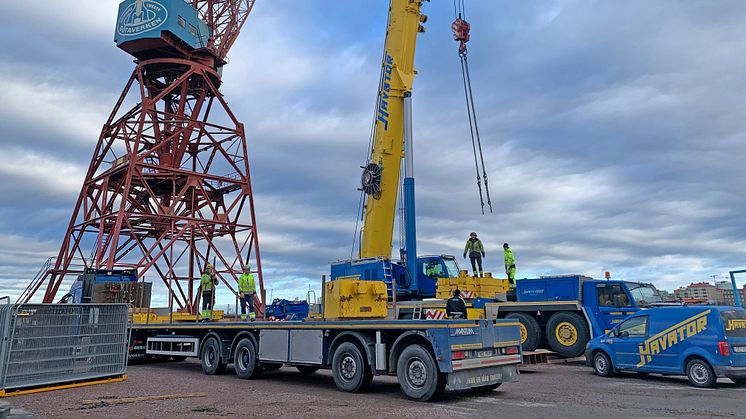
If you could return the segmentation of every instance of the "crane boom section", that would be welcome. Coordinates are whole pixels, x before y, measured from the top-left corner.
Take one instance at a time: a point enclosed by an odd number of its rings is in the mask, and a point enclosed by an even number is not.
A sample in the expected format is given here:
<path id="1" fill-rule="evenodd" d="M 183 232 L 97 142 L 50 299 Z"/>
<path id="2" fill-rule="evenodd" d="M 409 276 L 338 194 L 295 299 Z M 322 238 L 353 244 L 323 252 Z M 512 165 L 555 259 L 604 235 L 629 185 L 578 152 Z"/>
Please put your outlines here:
<path id="1" fill-rule="evenodd" d="M 404 131 L 404 97 L 410 95 L 415 74 L 414 61 L 417 34 L 425 29 L 420 23 L 426 21 L 426 16 L 421 14 L 421 7 L 424 0 L 391 0 L 385 47 L 374 134 L 370 163 L 380 166 L 380 188 L 376 188 L 376 192 L 368 195 L 366 204 L 360 251 L 360 258 L 379 257 L 390 259 L 398 190 L 400 183 L 400 168 L 403 155 Z M 366 174 L 362 176 L 364 184 Z"/>

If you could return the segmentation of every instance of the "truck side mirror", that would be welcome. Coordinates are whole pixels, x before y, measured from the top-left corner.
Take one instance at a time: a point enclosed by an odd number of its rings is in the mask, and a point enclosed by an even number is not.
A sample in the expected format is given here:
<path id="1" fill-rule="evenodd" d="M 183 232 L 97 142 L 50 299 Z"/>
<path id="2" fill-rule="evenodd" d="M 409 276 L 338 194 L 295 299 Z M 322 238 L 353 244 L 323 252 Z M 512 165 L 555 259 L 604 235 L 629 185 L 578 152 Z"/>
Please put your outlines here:
<path id="1" fill-rule="evenodd" d="M 624 338 L 629 337 L 629 332 L 627 331 L 621 331 L 623 332 L 618 332 L 618 336 Z"/>

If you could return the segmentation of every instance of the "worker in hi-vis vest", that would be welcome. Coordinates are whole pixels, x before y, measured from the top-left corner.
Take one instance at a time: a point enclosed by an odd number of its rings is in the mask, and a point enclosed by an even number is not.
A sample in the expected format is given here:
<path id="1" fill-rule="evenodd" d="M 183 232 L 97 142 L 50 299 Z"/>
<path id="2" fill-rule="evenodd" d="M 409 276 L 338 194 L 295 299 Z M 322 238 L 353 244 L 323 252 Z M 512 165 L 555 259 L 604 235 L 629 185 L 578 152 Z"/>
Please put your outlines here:
<path id="1" fill-rule="evenodd" d="M 511 286 L 515 286 L 515 274 L 516 268 L 515 261 L 512 250 L 509 246 L 507 242 L 503 244 L 504 252 L 504 257 L 505 271 L 508 277 L 509 282 Z"/>
<path id="2" fill-rule="evenodd" d="M 477 238 L 476 232 L 471 232 L 469 238 L 466 243 L 463 254 L 464 258 L 466 258 L 468 253 L 471 263 L 474 277 L 483 277 L 482 259 L 485 255 L 484 248 L 481 240 Z"/>
<path id="3" fill-rule="evenodd" d="M 211 319 L 214 302 L 214 291 L 217 284 L 217 278 L 213 264 L 207 264 L 205 269 L 201 277 L 202 303 L 202 309 L 201 313 L 202 317 L 202 321 L 207 321 Z"/>
<path id="4" fill-rule="evenodd" d="M 243 273 L 238 280 L 238 285 L 240 297 L 241 311 L 241 316 L 242 320 L 246 320 L 247 317 L 246 312 L 246 307 L 248 304 L 249 316 L 251 321 L 255 321 L 256 316 L 254 309 L 254 297 L 256 293 L 256 289 L 254 276 L 250 273 L 250 266 L 247 264 L 244 268 Z"/>

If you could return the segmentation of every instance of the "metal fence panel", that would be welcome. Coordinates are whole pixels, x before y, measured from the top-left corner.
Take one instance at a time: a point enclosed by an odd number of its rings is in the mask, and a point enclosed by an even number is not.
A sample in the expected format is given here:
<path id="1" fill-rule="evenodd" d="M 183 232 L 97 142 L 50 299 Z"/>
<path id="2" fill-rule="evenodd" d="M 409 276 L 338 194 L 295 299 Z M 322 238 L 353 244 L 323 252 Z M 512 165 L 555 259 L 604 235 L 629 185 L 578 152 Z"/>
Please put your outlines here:
<path id="1" fill-rule="evenodd" d="M 126 371 L 128 343 L 128 306 L 124 304 L 30 304 L 0 306 L 0 336 L 3 340 L 0 346 L 0 388 L 7 389 L 35 386 L 120 375 Z"/>

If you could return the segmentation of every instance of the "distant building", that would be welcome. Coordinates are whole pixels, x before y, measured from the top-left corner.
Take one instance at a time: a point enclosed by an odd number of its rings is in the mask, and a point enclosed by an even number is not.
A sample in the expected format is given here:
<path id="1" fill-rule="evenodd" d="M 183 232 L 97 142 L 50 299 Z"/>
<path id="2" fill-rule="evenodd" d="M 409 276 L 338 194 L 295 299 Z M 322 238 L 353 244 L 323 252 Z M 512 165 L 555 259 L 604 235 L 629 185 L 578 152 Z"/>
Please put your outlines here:
<path id="1" fill-rule="evenodd" d="M 686 287 L 682 287 L 674 291 L 674 293 L 679 300 L 698 300 L 705 301 L 709 304 L 724 304 L 724 299 L 723 290 L 718 288 L 715 286 L 706 282 L 700 282 L 696 283 L 692 283 Z M 733 298 L 732 293 L 731 294 L 731 298 Z"/>
<path id="2" fill-rule="evenodd" d="M 675 302 L 679 301 L 679 300 L 675 294 L 667 291 L 665 290 L 659 290 L 659 293 L 663 302 Z"/>
<path id="3" fill-rule="evenodd" d="M 735 304 L 735 300 L 734 293 L 732 287 L 732 283 L 729 281 L 718 281 L 714 284 L 716 288 L 721 291 L 723 297 L 721 301 L 717 304 L 732 306 L 736 305 Z"/>

